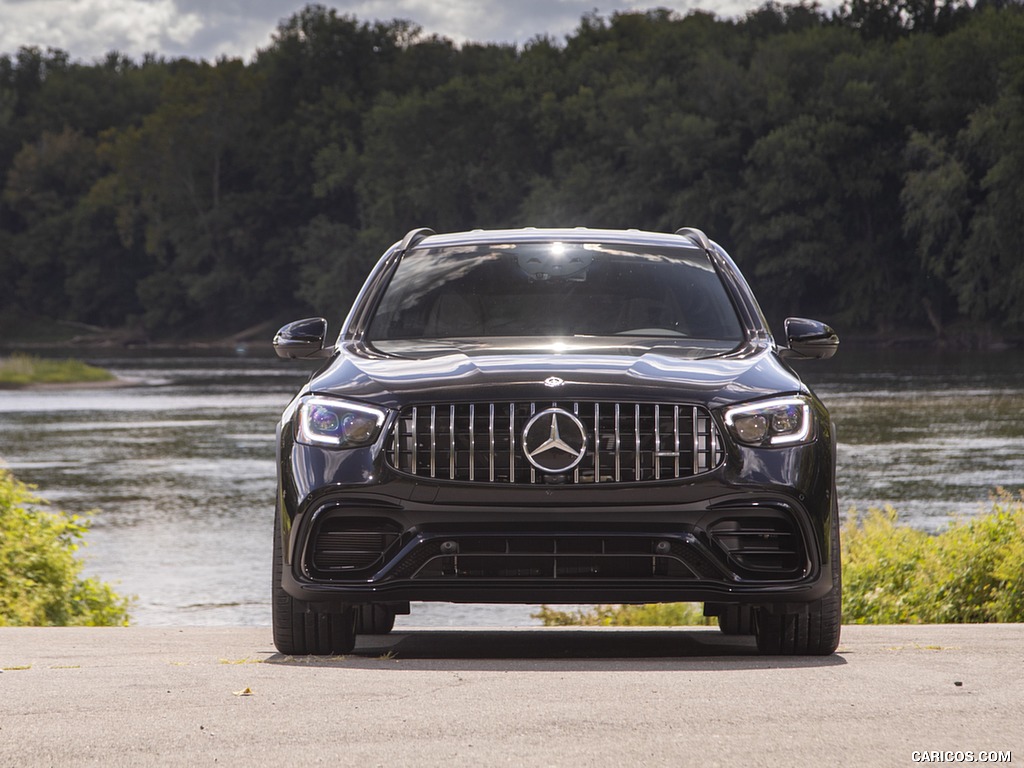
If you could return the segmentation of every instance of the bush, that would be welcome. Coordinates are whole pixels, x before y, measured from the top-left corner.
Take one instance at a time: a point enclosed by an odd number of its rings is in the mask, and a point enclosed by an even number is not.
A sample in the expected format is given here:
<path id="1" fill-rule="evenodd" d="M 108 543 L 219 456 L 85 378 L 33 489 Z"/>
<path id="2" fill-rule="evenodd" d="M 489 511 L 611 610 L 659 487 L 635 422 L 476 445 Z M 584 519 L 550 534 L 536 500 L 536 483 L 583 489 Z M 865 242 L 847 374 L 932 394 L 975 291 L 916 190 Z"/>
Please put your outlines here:
<path id="1" fill-rule="evenodd" d="M 0 469 L 0 626 L 123 626 L 128 624 L 130 599 L 119 596 L 109 585 L 94 578 L 81 578 L 82 563 L 75 554 L 88 527 L 88 522 L 61 512 L 46 512 L 37 508 L 44 502 L 33 494 L 31 488 L 17 480 L 7 471 Z"/>
<path id="2" fill-rule="evenodd" d="M 533 617 L 541 620 L 544 626 L 567 626 L 572 625 L 595 626 L 659 626 L 712 625 L 717 623 L 717 619 L 703 616 L 701 603 L 667 603 L 661 604 L 627 605 L 603 605 L 593 606 L 585 610 L 560 611 L 544 605 Z"/>
<path id="3" fill-rule="evenodd" d="M 898 524 L 898 514 L 891 508 L 870 511 L 862 521 L 853 513 L 843 527 L 844 619 L 847 623 L 967 623 L 1024 621 L 1024 490 L 1015 496 L 999 488 L 993 499 L 990 513 L 958 522 L 935 536 Z"/>

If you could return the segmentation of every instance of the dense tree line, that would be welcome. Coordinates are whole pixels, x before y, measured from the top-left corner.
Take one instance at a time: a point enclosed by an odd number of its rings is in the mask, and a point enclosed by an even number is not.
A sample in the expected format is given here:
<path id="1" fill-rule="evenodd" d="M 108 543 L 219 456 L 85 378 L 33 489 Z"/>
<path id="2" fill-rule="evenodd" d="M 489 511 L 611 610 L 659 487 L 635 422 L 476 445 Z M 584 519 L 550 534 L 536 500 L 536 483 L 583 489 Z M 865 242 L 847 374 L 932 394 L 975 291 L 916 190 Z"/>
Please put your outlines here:
<path id="1" fill-rule="evenodd" d="M 634 227 L 662 230 L 698 225 L 732 252 L 775 319 L 787 313 L 818 316 L 847 328 L 886 332 L 906 323 L 932 328 L 939 337 L 958 325 L 1015 333 L 1024 321 L 1024 15 L 1018 1 L 852 0 L 832 14 L 811 5 L 766 5 L 738 20 L 663 11 L 585 17 L 563 44 L 541 36 L 522 46 L 465 44 L 423 34 L 410 22 L 365 23 L 313 4 L 296 13 L 250 61 L 132 60 L 116 53 L 86 65 L 61 51 L 25 48 L 0 60 L 0 310 L 141 330 L 160 337 L 232 332 L 263 321 L 316 312 L 340 320 L 369 266 L 389 244 L 417 225 L 448 231 L 479 227 L 534 225 Z"/>

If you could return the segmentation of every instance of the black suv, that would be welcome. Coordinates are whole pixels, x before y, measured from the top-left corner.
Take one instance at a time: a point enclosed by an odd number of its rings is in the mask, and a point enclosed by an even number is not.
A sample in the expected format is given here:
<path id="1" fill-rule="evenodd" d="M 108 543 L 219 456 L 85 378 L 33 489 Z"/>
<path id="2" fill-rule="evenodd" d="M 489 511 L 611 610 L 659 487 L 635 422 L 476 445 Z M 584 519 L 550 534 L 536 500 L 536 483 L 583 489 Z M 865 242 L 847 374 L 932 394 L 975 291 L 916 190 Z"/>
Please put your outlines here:
<path id="1" fill-rule="evenodd" d="M 787 319 L 785 347 L 776 344 L 749 287 L 729 255 L 697 228 L 664 235 L 635 230 L 529 229 L 442 234 L 419 228 L 387 250 L 367 279 L 335 343 L 328 343 L 324 318 L 301 320 L 281 328 L 273 343 L 282 358 L 327 358 L 285 411 L 277 431 L 278 491 L 274 532 L 273 628 L 276 647 L 285 654 L 331 654 L 351 651 L 357 633 L 385 633 L 413 601 L 501 603 L 636 603 L 700 600 L 725 632 L 754 634 L 761 653 L 830 654 L 839 642 L 841 597 L 834 433 L 826 408 L 791 369 L 787 360 L 832 357 L 839 344 L 833 329 L 814 320 Z"/>

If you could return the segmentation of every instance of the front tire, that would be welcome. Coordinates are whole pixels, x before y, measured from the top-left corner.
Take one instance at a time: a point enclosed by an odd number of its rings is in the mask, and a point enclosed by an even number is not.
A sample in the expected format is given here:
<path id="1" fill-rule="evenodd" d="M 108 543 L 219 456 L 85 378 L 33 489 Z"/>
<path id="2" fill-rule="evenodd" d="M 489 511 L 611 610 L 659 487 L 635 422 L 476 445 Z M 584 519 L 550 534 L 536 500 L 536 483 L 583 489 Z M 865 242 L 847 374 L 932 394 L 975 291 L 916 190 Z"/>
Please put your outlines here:
<path id="1" fill-rule="evenodd" d="M 280 653 L 290 655 L 339 655 L 351 652 L 355 644 L 356 632 L 356 610 L 348 606 L 326 610 L 320 608 L 314 609 L 313 604 L 293 598 L 282 587 L 283 551 L 280 512 L 278 508 L 275 518 L 273 554 L 272 595 L 272 623 L 274 644 Z"/>
<path id="2" fill-rule="evenodd" d="M 734 636 L 747 636 L 755 634 L 754 619 L 755 610 L 749 605 L 727 605 L 722 607 L 721 611 L 718 615 L 718 623 L 720 631 L 725 635 Z"/>
<path id="3" fill-rule="evenodd" d="M 832 556 L 831 560 L 832 588 L 825 596 L 811 603 L 806 614 L 773 614 L 764 609 L 756 610 L 754 616 L 754 628 L 759 652 L 766 655 L 831 655 L 839 645 L 842 615 L 841 608 L 842 597 L 841 566 L 838 504 L 834 500 L 831 525 Z"/>
<path id="4" fill-rule="evenodd" d="M 384 604 L 367 604 L 356 608 L 356 634 L 364 634 L 381 635 L 390 633 L 394 627 L 396 614 L 393 608 Z"/>

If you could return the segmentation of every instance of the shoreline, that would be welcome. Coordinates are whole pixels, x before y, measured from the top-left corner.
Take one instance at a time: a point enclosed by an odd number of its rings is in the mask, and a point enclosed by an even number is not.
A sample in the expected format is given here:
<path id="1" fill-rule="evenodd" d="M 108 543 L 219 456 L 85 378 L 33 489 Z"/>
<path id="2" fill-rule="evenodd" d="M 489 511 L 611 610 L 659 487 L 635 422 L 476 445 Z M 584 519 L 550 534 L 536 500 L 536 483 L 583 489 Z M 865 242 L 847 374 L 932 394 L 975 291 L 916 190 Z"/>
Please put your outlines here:
<path id="1" fill-rule="evenodd" d="M 13 353 L 8 356 L 0 357 L 0 390 L 16 390 L 41 387 L 50 388 L 108 386 L 118 386 L 120 382 L 118 376 L 105 367 L 92 364 L 76 357 L 43 357 L 33 354 Z"/>
<path id="2" fill-rule="evenodd" d="M 62 382 L 32 382 L 24 384 L 11 386 L 0 385 L 0 392 L 69 390 L 78 389 L 113 389 L 140 386 L 145 382 L 138 379 L 126 379 L 115 376 L 111 379 L 102 381 Z"/>

